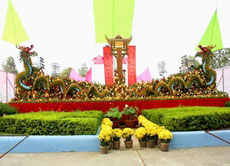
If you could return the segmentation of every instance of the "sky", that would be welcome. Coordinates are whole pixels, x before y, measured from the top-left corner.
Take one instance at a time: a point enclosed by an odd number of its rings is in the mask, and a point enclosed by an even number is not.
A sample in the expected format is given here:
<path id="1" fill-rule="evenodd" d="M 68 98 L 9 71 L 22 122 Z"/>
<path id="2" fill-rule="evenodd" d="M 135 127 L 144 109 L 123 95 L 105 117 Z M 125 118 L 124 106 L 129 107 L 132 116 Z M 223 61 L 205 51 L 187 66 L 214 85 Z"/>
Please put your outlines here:
<path id="1" fill-rule="evenodd" d="M 185 55 L 195 55 L 195 49 L 207 27 L 216 8 L 217 7 L 220 26 L 224 48 L 230 47 L 230 9 L 230 0 L 224 0 L 209 0 L 136 0 L 135 3 L 132 34 L 133 38 L 130 45 L 136 45 L 137 71 L 137 75 L 144 71 L 148 66 L 153 78 L 159 78 L 157 63 L 160 61 L 166 61 L 166 65 L 167 75 L 179 72 L 179 68 L 181 63 L 181 57 Z M 93 65 L 92 59 L 98 55 L 103 55 L 103 47 L 107 44 L 96 44 L 95 40 L 95 36 L 93 6 L 93 0 L 15 0 L 11 0 L 22 22 L 30 40 L 21 44 L 28 46 L 34 44 L 34 49 L 39 55 L 45 59 L 46 73 L 51 74 L 51 63 L 60 63 L 61 70 L 65 68 L 71 67 L 78 70 L 84 62 L 89 67 L 93 66 L 93 78 L 99 82 L 103 82 L 103 65 Z M 17 67 L 19 71 L 23 70 L 22 65 L 19 61 L 19 50 L 11 43 L 0 40 L 0 64 L 10 55 L 15 58 Z M 0 36 L 2 37 L 7 9 L 8 4 L 8 0 L 0 0 Z M 3 67 L 0 65 L 0 71 Z"/>

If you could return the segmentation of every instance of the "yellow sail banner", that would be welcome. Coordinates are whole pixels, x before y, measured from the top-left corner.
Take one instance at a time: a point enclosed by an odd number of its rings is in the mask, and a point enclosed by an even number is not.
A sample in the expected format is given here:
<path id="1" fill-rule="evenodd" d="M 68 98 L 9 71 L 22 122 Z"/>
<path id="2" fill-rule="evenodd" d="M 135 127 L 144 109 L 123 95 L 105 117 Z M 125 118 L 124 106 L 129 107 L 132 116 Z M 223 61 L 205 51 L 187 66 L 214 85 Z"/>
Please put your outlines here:
<path id="1" fill-rule="evenodd" d="M 129 38 L 131 36 L 133 19 L 135 0 L 94 0 L 94 15 L 95 29 L 96 43 L 107 43 L 106 39 L 105 38 L 105 34 L 108 38 L 112 38 L 119 34 L 121 36 L 125 38 Z"/>
<path id="2" fill-rule="evenodd" d="M 25 30 L 21 22 L 16 10 L 15 9 L 12 4 L 11 0 L 9 0 L 8 3 L 7 15 L 6 17 L 4 30 L 2 40 L 10 42 L 16 45 L 20 44 L 21 42 L 26 41 L 29 39 Z"/>
<path id="3" fill-rule="evenodd" d="M 216 47 L 211 50 L 214 51 L 224 48 L 223 47 L 223 45 L 221 35 L 220 27 L 218 19 L 217 11 L 216 9 L 211 20 L 209 23 L 209 24 L 203 36 L 198 45 L 199 45 L 206 46 L 210 46 L 212 45 Z M 199 51 L 199 50 L 198 46 L 197 46 L 196 50 Z"/>

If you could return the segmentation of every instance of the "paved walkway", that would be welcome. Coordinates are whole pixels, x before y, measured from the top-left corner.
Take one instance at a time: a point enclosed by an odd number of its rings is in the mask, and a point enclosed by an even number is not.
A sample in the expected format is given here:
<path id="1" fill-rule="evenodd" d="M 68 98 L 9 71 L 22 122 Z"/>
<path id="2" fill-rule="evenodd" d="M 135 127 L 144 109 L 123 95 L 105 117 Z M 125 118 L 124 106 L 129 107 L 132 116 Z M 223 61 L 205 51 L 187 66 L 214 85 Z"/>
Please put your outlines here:
<path id="1" fill-rule="evenodd" d="M 193 148 L 185 149 L 170 149 L 169 152 L 161 152 L 159 148 L 156 147 L 152 149 L 148 148 L 140 149 L 136 139 L 134 142 L 134 148 L 129 150 L 125 149 L 124 146 L 123 139 L 121 142 L 121 150 L 112 150 L 107 154 L 101 154 L 98 152 L 74 152 L 52 153 L 28 153 L 8 154 L 1 159 L 0 160 L 0 166 L 230 166 L 230 146 L 216 147 Z"/>

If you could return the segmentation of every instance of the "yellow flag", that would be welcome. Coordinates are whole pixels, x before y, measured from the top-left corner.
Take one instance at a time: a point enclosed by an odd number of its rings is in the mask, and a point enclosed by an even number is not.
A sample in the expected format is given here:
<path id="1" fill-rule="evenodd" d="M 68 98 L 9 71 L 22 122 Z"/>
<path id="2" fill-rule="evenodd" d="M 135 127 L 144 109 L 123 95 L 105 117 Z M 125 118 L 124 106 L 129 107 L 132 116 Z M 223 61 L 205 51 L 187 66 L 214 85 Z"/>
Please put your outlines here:
<path id="1" fill-rule="evenodd" d="M 16 45 L 20 44 L 21 42 L 26 41 L 29 39 L 25 30 L 16 11 L 11 2 L 11 0 L 9 0 L 8 3 L 7 15 L 6 18 L 4 30 L 2 40 L 10 42 Z"/>

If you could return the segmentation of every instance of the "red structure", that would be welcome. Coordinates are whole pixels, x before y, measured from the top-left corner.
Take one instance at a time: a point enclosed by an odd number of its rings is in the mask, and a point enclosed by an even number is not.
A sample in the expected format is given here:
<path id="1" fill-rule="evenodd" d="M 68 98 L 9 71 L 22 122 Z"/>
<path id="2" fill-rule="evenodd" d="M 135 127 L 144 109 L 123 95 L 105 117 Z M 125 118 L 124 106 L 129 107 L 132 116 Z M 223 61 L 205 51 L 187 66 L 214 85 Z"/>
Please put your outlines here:
<path id="1" fill-rule="evenodd" d="M 113 58 L 111 50 L 111 47 L 108 46 L 103 48 L 104 66 L 105 82 L 105 84 L 109 86 L 113 85 L 114 80 L 113 79 Z"/>
<path id="2" fill-rule="evenodd" d="M 108 46 L 103 48 L 104 63 L 105 81 L 106 85 L 112 85 L 113 79 L 113 55 L 116 59 L 117 65 L 117 71 L 118 77 L 122 79 L 124 77 L 123 74 L 122 62 L 124 57 L 127 55 L 128 57 L 128 85 L 130 86 L 135 83 L 136 83 L 136 46 L 129 46 L 130 40 L 131 42 L 132 37 L 125 39 L 127 38 L 122 38 L 122 37 L 118 35 L 114 38 L 112 38 L 110 39 L 106 37 L 107 40 L 110 46 L 108 48 Z M 111 77 L 112 75 L 112 79 Z"/>
<path id="3" fill-rule="evenodd" d="M 135 82 L 136 84 L 136 46 L 128 46 L 128 85 L 130 86 L 134 84 Z"/>
<path id="4" fill-rule="evenodd" d="M 33 112 L 37 112 L 41 110 L 44 111 L 72 111 L 79 110 L 83 111 L 88 110 L 100 110 L 104 112 L 105 112 L 110 108 L 117 107 L 121 110 L 125 107 L 125 103 L 126 104 L 130 106 L 136 106 L 141 110 L 145 109 L 160 108 L 166 108 L 182 106 L 216 106 L 223 107 L 226 101 L 230 101 L 230 99 L 228 98 L 204 98 L 200 99 L 183 99 L 177 100 L 179 99 L 173 100 L 137 100 L 115 101 L 101 101 L 79 102 L 68 102 L 46 103 L 10 103 L 11 106 L 18 108 L 19 112 L 22 113 Z"/>

